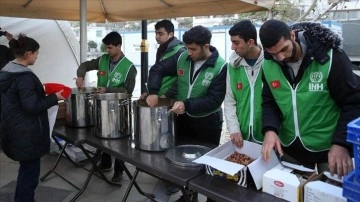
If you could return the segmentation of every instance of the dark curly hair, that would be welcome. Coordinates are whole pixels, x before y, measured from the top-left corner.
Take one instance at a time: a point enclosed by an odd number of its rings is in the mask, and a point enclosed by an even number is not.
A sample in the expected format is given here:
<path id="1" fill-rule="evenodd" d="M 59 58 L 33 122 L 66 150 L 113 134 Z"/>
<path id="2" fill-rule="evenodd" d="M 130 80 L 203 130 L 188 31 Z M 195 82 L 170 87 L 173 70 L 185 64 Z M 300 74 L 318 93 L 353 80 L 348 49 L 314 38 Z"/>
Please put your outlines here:
<path id="1" fill-rule="evenodd" d="M 183 36 L 183 42 L 186 44 L 190 44 L 194 43 L 198 45 L 202 46 L 206 44 L 210 44 L 210 43 L 212 36 L 212 35 L 209 29 L 199 25 L 200 26 L 196 26 L 185 32 Z"/>
<path id="2" fill-rule="evenodd" d="M 40 46 L 38 42 L 31 38 L 26 36 L 25 34 L 20 34 L 17 40 L 15 39 L 11 39 L 13 40 L 9 41 L 9 45 L 11 49 L 16 57 L 23 56 L 26 52 L 30 51 L 31 52 L 35 52 L 39 50 Z"/>

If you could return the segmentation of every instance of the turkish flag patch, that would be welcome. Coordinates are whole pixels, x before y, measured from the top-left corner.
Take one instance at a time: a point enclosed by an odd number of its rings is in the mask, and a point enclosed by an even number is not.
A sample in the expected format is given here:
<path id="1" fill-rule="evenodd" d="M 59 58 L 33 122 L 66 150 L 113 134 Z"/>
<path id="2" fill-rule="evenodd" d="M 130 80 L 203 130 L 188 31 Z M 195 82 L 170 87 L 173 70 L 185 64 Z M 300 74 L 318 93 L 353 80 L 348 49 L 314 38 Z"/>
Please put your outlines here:
<path id="1" fill-rule="evenodd" d="M 236 86 L 237 89 L 240 90 L 243 88 L 243 84 L 241 83 L 237 83 Z"/>
<path id="2" fill-rule="evenodd" d="M 100 71 L 99 70 L 98 75 L 103 76 L 107 75 L 106 74 L 106 72 L 104 71 Z"/>
<path id="3" fill-rule="evenodd" d="M 277 79 L 276 81 L 272 81 L 271 83 L 271 87 L 274 88 L 279 88 L 280 87 L 280 83 Z"/>
<path id="4" fill-rule="evenodd" d="M 178 69 L 177 72 L 178 75 L 180 76 L 184 75 L 184 70 L 182 69 Z"/>

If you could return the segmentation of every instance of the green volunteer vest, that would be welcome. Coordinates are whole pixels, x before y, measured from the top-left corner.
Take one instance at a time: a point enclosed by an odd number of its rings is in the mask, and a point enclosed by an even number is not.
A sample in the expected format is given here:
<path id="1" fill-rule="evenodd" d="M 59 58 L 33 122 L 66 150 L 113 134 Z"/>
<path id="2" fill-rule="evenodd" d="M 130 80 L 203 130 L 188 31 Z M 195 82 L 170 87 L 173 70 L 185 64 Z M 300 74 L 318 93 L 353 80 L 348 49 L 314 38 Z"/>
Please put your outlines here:
<path id="1" fill-rule="evenodd" d="M 129 71 L 133 63 L 130 61 L 124 56 L 116 65 L 113 71 L 109 73 L 110 55 L 106 54 L 102 56 L 101 57 L 99 61 L 98 80 L 98 87 L 122 87 L 124 84 L 126 80 Z"/>
<path id="2" fill-rule="evenodd" d="M 249 140 L 250 134 L 254 140 L 259 143 L 263 142 L 262 127 L 262 106 L 261 108 L 262 100 L 262 87 L 261 70 L 257 71 L 256 79 L 254 84 L 250 83 L 248 77 L 246 69 L 242 66 L 235 68 L 231 65 L 228 69 L 230 78 L 230 85 L 231 89 L 236 101 L 236 112 L 240 125 L 241 133 L 244 139 Z"/>
<path id="3" fill-rule="evenodd" d="M 158 93 L 158 96 L 162 96 L 165 95 L 165 94 L 175 81 L 176 81 L 177 77 L 173 76 L 165 76 L 162 80 L 162 81 L 161 87 Z M 160 60 L 161 61 L 170 57 L 171 57 L 179 51 L 179 49 L 183 48 L 184 46 L 183 44 L 179 44 L 175 46 L 171 49 L 172 50 L 167 51 Z"/>
<path id="4" fill-rule="evenodd" d="M 180 56 L 177 64 L 178 84 L 178 91 L 177 100 L 184 101 L 188 98 L 194 98 L 199 97 L 205 95 L 209 86 L 214 78 L 219 74 L 222 69 L 226 64 L 225 60 L 219 56 L 216 61 L 214 67 L 210 67 L 204 68 L 199 73 L 195 79 L 193 84 L 190 83 L 191 64 L 192 62 L 188 57 L 188 51 L 184 51 Z M 220 106 L 217 109 L 199 114 L 188 114 L 189 116 L 196 117 L 202 117 L 207 116 L 219 110 Z"/>
<path id="5" fill-rule="evenodd" d="M 339 109 L 330 95 L 327 83 L 328 76 L 331 68 L 332 54 L 332 49 L 328 53 L 330 59 L 326 64 L 322 65 L 318 63 L 314 60 L 305 71 L 302 79 L 298 84 L 294 90 L 292 88 L 283 74 L 279 65 L 275 62 L 271 60 L 265 60 L 263 70 L 266 79 L 273 95 L 283 115 L 283 121 L 279 135 L 281 141 L 283 145 L 288 146 L 294 141 L 296 137 L 300 137 L 301 141 L 305 148 L 311 151 L 321 151 L 328 150 L 331 146 L 331 141 L 340 113 Z"/>

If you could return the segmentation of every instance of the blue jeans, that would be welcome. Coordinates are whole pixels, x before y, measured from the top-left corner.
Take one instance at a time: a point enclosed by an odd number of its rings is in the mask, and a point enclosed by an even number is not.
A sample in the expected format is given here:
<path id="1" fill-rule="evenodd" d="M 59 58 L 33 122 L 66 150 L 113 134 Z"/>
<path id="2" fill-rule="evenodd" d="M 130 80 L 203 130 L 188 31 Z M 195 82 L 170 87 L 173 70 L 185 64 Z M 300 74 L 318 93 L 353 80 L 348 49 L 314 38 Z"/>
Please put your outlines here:
<path id="1" fill-rule="evenodd" d="M 15 202 L 34 202 L 34 193 L 39 181 L 40 169 L 40 157 L 39 159 L 31 161 L 20 161 L 20 166 L 18 174 L 17 183 L 15 193 Z"/>

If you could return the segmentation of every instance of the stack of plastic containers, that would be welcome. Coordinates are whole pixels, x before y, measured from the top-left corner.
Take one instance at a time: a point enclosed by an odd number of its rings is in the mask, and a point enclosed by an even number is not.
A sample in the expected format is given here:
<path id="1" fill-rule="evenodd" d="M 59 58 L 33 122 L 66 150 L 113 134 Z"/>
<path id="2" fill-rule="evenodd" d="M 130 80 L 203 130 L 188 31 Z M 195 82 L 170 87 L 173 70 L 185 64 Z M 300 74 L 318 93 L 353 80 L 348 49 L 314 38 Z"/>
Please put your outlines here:
<path id="1" fill-rule="evenodd" d="M 348 124 L 347 137 L 347 141 L 353 144 L 353 148 L 355 165 L 355 170 L 346 176 L 344 177 L 343 186 L 343 196 L 348 199 L 346 200 L 349 202 L 359 202 L 360 200 L 360 117 L 359 117 Z"/>

